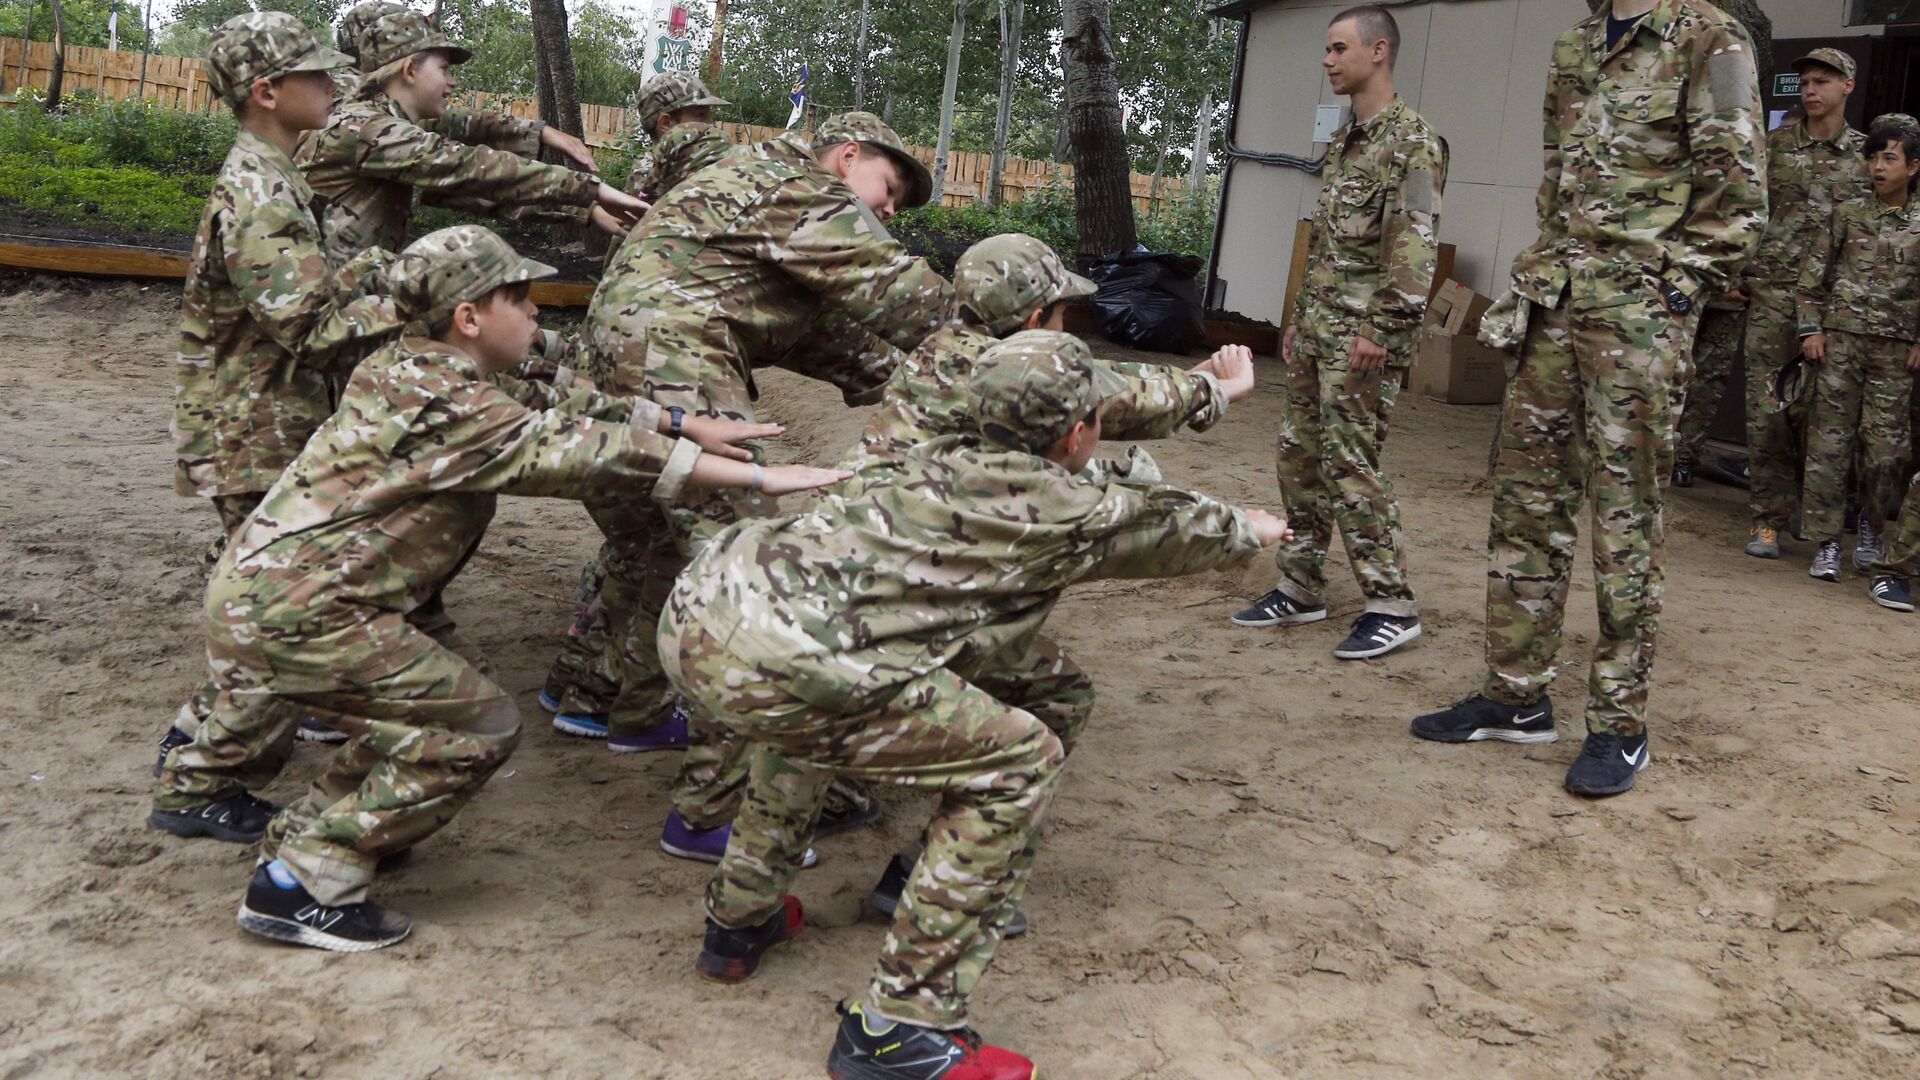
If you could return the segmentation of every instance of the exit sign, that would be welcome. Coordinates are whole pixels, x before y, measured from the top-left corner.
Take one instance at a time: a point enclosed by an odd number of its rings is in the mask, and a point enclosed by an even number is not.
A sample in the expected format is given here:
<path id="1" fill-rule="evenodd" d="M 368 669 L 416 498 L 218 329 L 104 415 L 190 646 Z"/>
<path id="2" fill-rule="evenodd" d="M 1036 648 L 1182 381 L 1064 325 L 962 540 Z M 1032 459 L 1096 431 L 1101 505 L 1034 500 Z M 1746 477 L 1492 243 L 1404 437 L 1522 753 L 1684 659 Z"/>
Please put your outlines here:
<path id="1" fill-rule="evenodd" d="M 1801 93 L 1801 77 L 1796 71 L 1774 75 L 1773 80 L 1773 94 L 1777 97 L 1798 97 Z"/>

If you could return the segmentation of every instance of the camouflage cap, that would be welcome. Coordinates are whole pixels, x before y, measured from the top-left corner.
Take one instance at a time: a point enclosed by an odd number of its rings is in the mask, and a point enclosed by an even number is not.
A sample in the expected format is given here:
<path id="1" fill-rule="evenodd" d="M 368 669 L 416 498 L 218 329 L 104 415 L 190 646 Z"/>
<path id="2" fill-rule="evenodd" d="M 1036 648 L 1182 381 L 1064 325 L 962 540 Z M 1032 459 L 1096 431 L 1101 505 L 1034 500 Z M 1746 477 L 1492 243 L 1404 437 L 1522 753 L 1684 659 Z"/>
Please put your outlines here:
<path id="1" fill-rule="evenodd" d="M 1768 402 L 1771 412 L 1783 412 L 1801 398 L 1809 381 L 1807 366 L 1802 356 L 1795 355 L 1779 368 L 1771 379 L 1767 388 Z"/>
<path id="2" fill-rule="evenodd" d="M 649 135 L 653 135 L 657 120 L 662 114 L 692 107 L 731 105 L 730 101 L 716 96 L 696 75 L 686 72 L 665 72 L 648 79 L 639 93 L 636 106 L 641 129 Z"/>
<path id="3" fill-rule="evenodd" d="M 817 150 L 845 141 L 854 141 L 882 150 L 898 164 L 909 189 L 901 208 L 919 207 L 927 203 L 931 197 L 932 179 L 927 166 L 912 155 L 898 135 L 878 116 L 869 112 L 855 111 L 836 115 L 821 123 L 816 133 L 813 144 Z"/>
<path id="4" fill-rule="evenodd" d="M 379 77 L 373 81 L 383 82 L 397 72 L 398 65 L 414 55 L 433 49 L 447 50 L 451 64 L 464 63 L 472 57 L 471 51 L 455 44 L 423 14 L 409 9 L 403 9 L 377 19 L 365 28 L 357 38 L 360 70 Z"/>
<path id="5" fill-rule="evenodd" d="M 320 44 L 312 32 L 294 16 L 283 12 L 271 11 L 240 14 L 221 24 L 208 39 L 206 70 L 208 82 L 213 92 L 226 102 L 237 105 L 248 98 L 252 84 L 259 79 L 275 79 L 300 71 L 330 71 L 353 64 L 349 56 Z"/>
<path id="6" fill-rule="evenodd" d="M 364 0 L 349 8 L 341 17 L 334 34 L 335 46 L 358 61 L 360 38 L 367 28 L 382 18 L 410 10 L 406 5 L 390 0 Z"/>
<path id="7" fill-rule="evenodd" d="M 1125 390 L 1125 381 L 1108 366 L 1095 360 L 1084 342 L 1074 335 L 1058 331 L 1028 330 L 996 343 L 983 352 L 969 376 L 977 432 L 990 443 L 1041 454 L 1089 415 L 1101 402 Z"/>
<path id="8" fill-rule="evenodd" d="M 448 316 L 460 303 L 479 300 L 500 286 L 550 277 L 557 272 L 554 267 L 521 257 L 504 239 L 481 225 L 459 225 L 429 233 L 408 246 L 394 264 L 389 276 L 393 297 L 403 317 L 432 324 Z"/>
<path id="9" fill-rule="evenodd" d="M 1889 113 L 1875 117 L 1869 126 L 1869 132 L 1886 127 L 1896 127 L 1909 132 L 1920 132 L 1920 123 L 1912 115 L 1901 113 Z"/>
<path id="10" fill-rule="evenodd" d="M 1058 301 L 1093 295 L 1099 287 L 1092 281 L 1071 271 L 1059 256 L 1043 242 L 1026 234 L 1010 233 L 987 238 L 971 246 L 955 264 L 953 282 L 957 299 L 984 323 L 989 332 L 1000 336 L 1018 327 L 1029 315 Z"/>
<path id="11" fill-rule="evenodd" d="M 1793 70 L 1798 71 L 1808 64 L 1819 64 L 1839 72 L 1847 79 L 1855 79 L 1857 68 L 1855 60 L 1844 51 L 1830 47 L 1816 49 L 1794 60 L 1791 66 Z"/>

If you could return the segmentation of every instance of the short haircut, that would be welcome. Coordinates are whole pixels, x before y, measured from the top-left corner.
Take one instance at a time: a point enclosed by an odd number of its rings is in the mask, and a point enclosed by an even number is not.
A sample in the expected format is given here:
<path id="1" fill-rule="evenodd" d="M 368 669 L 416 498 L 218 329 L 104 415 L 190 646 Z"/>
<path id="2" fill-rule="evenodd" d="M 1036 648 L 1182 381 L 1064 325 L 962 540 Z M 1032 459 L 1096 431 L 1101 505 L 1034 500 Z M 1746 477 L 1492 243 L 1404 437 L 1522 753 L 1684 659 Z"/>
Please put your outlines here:
<path id="1" fill-rule="evenodd" d="M 500 285 L 472 301 L 477 308 L 484 308 L 499 300 L 516 304 L 530 296 L 531 284 L 527 280 Z M 451 327 L 453 313 L 450 311 L 428 326 L 429 336 L 435 338 L 443 337 Z"/>
<path id="2" fill-rule="evenodd" d="M 1369 4 L 1349 8 L 1336 15 L 1327 25 L 1332 26 L 1349 19 L 1354 20 L 1363 45 L 1370 46 L 1373 42 L 1384 39 L 1388 45 L 1388 63 L 1391 67 L 1396 60 L 1400 41 L 1400 35 L 1396 20 L 1385 7 Z"/>

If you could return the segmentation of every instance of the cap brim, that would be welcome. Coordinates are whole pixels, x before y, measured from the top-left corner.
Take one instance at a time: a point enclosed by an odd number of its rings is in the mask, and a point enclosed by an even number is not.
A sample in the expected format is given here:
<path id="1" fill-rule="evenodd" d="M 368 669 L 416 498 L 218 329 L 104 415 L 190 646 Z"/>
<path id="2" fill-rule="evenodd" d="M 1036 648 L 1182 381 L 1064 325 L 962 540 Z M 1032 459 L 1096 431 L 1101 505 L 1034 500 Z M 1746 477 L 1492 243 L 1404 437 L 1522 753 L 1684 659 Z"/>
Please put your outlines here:
<path id="1" fill-rule="evenodd" d="M 861 140 L 863 144 L 882 150 L 892 158 L 900 168 L 908 187 L 907 197 L 900 206 L 905 209 L 923 206 L 930 201 L 932 190 L 932 180 L 930 171 L 927 166 L 914 156 L 883 143 Z"/>
<path id="2" fill-rule="evenodd" d="M 517 267 L 510 272 L 502 285 L 539 280 L 555 276 L 559 273 L 555 267 L 538 261 L 522 257 Z"/>
<path id="3" fill-rule="evenodd" d="M 716 95 L 708 94 L 686 103 L 683 107 L 710 106 L 730 106 L 734 103 Z"/>
<path id="4" fill-rule="evenodd" d="M 1070 300 L 1083 298 L 1095 295 L 1099 288 L 1098 284 L 1086 277 L 1069 271 L 1067 285 L 1062 291 L 1059 300 Z"/>
<path id="5" fill-rule="evenodd" d="M 298 72 L 323 71 L 331 72 L 343 68 L 352 68 L 356 65 L 354 59 L 341 51 L 325 46 L 318 46 L 287 68 L 283 74 L 290 74 Z"/>
<path id="6" fill-rule="evenodd" d="M 1126 393 L 1128 389 L 1127 380 L 1104 360 L 1094 358 L 1092 364 L 1094 376 L 1094 388 L 1098 402 L 1103 402 Z"/>
<path id="7" fill-rule="evenodd" d="M 1843 68 L 1830 61 L 1811 55 L 1807 55 L 1798 58 L 1790 64 L 1790 68 L 1797 73 L 1806 65 L 1818 65 L 1834 71 L 1848 78 L 1854 77 Z"/>

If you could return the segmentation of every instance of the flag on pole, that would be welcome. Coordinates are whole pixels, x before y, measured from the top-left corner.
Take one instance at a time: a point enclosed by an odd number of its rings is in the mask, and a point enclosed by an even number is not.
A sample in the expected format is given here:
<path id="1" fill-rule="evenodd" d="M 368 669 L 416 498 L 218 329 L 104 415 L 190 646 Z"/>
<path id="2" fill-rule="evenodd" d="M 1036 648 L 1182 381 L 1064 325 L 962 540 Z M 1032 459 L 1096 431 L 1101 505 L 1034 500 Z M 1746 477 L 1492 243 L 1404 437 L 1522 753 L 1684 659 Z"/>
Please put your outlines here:
<path id="1" fill-rule="evenodd" d="M 808 67 L 804 62 L 799 69 L 797 77 L 789 96 L 792 107 L 792 111 L 785 126 L 790 130 L 800 124 L 804 113 L 808 81 Z"/>

